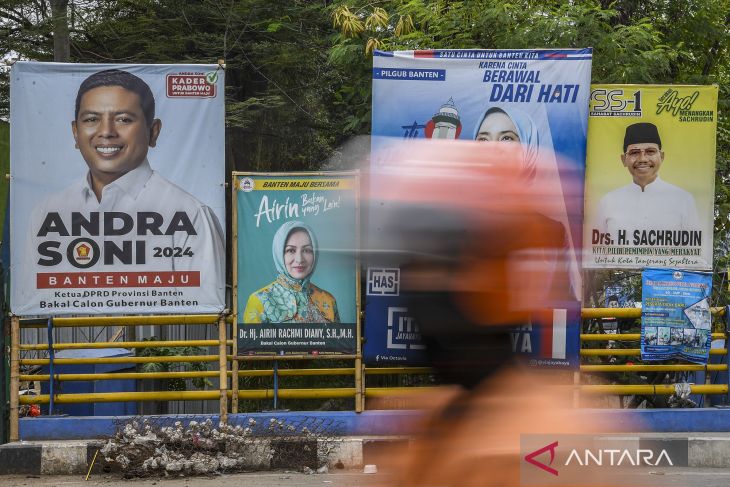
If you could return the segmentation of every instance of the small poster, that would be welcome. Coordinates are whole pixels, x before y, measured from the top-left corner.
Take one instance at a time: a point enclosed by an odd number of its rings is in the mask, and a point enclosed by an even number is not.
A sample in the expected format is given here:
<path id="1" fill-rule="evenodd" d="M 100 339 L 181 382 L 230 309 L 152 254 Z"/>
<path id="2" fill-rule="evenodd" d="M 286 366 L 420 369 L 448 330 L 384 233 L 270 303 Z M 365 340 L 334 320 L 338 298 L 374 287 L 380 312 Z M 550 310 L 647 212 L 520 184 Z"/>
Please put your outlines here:
<path id="1" fill-rule="evenodd" d="M 647 268 L 642 275 L 642 294 L 641 353 L 642 360 L 684 359 L 692 362 L 706 364 L 708 360 L 711 341 L 711 313 L 709 300 L 712 288 L 712 277 L 710 273 L 693 272 L 673 269 Z"/>
<path id="2" fill-rule="evenodd" d="M 358 299 L 359 272 L 356 255 L 358 230 L 358 175 L 350 173 L 234 173 L 234 250 L 235 254 L 234 285 L 238 330 L 237 339 L 239 356 L 266 353 L 286 354 L 355 353 L 357 349 Z"/>

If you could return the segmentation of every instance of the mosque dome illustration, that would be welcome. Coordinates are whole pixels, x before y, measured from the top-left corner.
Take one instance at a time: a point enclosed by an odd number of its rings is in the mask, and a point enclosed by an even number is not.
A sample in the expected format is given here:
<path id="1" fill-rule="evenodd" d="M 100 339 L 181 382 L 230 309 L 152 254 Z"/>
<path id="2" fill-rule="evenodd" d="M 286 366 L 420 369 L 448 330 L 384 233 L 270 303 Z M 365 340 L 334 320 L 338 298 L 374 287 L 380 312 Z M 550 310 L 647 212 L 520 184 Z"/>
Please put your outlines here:
<path id="1" fill-rule="evenodd" d="M 430 121 L 426 123 L 425 132 L 426 138 L 441 139 L 455 139 L 459 137 L 462 127 L 458 111 L 455 105 L 452 96 L 448 101 L 439 108 L 438 112 L 434 114 Z"/>

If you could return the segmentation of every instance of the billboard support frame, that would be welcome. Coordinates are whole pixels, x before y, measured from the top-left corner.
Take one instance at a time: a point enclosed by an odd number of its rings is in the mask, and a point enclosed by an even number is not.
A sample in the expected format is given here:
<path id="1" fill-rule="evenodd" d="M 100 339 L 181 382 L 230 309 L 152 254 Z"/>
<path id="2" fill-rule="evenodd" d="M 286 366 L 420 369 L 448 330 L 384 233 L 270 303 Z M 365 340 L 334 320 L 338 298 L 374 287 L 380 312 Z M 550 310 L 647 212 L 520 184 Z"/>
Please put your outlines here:
<path id="1" fill-rule="evenodd" d="M 226 351 L 227 343 L 225 314 L 221 313 L 217 323 L 219 337 L 219 348 L 219 406 L 220 422 L 227 424 L 228 404 L 228 393 L 227 355 Z"/>
<path id="2" fill-rule="evenodd" d="M 9 349 L 6 345 L 9 337 L 9 321 L 4 315 L 0 324 L 0 348 L 3 352 L 0 362 L 0 445 L 7 443 L 9 412 L 9 401 L 10 391 L 9 387 L 10 379 L 9 374 L 10 370 L 9 363 L 9 355 L 4 352 Z"/>
<path id="3" fill-rule="evenodd" d="M 232 392 L 231 397 L 231 414 L 238 414 L 239 377 L 238 375 L 239 367 L 237 340 L 238 335 L 237 304 L 238 297 L 237 282 L 238 252 L 237 253 L 238 232 L 237 217 L 238 219 L 237 202 L 237 193 L 235 185 L 236 180 L 234 171 L 231 178 L 231 226 L 230 230 L 231 234 L 231 244 L 232 278 L 231 284 L 232 288 L 232 322 L 231 326 L 232 332 L 231 387 Z"/>

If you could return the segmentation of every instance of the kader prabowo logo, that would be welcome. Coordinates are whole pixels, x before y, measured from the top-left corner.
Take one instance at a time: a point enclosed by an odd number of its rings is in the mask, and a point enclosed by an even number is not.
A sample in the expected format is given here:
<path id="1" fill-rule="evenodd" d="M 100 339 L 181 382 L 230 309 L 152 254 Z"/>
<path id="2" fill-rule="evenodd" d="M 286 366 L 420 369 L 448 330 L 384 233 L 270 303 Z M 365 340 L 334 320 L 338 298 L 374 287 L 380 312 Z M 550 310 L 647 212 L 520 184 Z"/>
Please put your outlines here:
<path id="1" fill-rule="evenodd" d="M 166 78 L 167 97 L 172 98 L 185 98 L 194 97 L 211 98 L 216 96 L 216 87 L 215 82 L 218 78 L 202 72 L 182 72 L 174 74 L 168 74 Z"/>

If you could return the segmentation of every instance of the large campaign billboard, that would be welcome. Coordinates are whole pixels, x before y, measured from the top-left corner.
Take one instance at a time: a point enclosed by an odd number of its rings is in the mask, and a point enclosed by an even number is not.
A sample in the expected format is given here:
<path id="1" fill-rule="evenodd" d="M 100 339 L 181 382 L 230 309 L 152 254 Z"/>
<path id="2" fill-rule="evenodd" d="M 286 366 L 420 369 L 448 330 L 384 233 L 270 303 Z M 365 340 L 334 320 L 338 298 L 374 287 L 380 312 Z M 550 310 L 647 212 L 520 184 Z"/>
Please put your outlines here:
<path id="1" fill-rule="evenodd" d="M 224 83 L 222 67 L 214 65 L 126 65 L 17 62 L 11 69 L 11 310 L 21 316 L 195 313 L 221 312 L 225 307 L 225 246 Z"/>
<path id="2" fill-rule="evenodd" d="M 378 184 L 378 173 L 387 169 L 389 157 L 404 139 L 492 141 L 522 144 L 522 157 L 519 163 L 524 175 L 524 187 L 526 191 L 538 180 L 553 187 L 561 202 L 544 209 L 547 218 L 562 225 L 565 236 L 565 251 L 555 260 L 566 264 L 571 288 L 564 290 L 562 302 L 512 333 L 513 350 L 530 358 L 531 364 L 561 367 L 578 367 L 581 277 L 577 251 L 582 245 L 582 186 L 576 189 L 573 181 L 583 181 L 592 49 L 540 50 L 444 50 L 376 52 L 373 63 L 372 155 L 371 160 L 372 184 Z M 419 329 L 406 302 L 400 297 L 399 268 L 391 262 L 381 265 L 374 258 L 367 275 L 364 358 L 368 364 L 418 363 L 425 357 Z M 368 237 L 376 240 L 382 236 L 381 215 L 388 215 L 386 202 L 368 216 Z"/>
<path id="3" fill-rule="evenodd" d="M 357 173 L 347 172 L 313 173 L 236 173 L 233 177 L 234 196 L 235 310 L 238 327 L 237 340 L 239 356 L 266 353 L 285 354 L 356 353 L 359 321 L 359 265 L 357 259 L 359 224 L 358 211 L 359 181 Z"/>
<path id="4" fill-rule="evenodd" d="M 584 267 L 589 268 L 613 268 L 636 269 L 651 267 L 708 270 L 712 268 L 715 165 L 718 86 L 654 85 L 594 85 L 591 92 L 588 140 L 584 242 Z"/>

